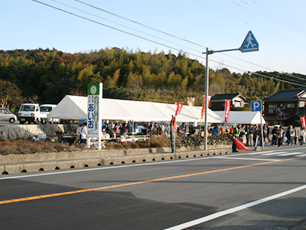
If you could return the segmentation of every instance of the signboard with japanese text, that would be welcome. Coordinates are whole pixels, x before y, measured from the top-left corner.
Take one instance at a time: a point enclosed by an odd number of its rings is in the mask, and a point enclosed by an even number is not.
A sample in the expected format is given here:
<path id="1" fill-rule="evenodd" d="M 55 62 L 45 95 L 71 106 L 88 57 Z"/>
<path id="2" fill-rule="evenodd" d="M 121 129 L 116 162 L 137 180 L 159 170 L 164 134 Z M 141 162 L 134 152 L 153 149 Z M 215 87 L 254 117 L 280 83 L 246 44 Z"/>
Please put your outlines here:
<path id="1" fill-rule="evenodd" d="M 101 129 L 98 124 L 99 118 L 99 101 L 100 97 L 99 92 L 99 83 L 94 83 L 96 84 L 89 84 L 88 87 L 87 106 L 87 136 L 93 138 L 98 138 L 99 134 L 99 132 Z"/>

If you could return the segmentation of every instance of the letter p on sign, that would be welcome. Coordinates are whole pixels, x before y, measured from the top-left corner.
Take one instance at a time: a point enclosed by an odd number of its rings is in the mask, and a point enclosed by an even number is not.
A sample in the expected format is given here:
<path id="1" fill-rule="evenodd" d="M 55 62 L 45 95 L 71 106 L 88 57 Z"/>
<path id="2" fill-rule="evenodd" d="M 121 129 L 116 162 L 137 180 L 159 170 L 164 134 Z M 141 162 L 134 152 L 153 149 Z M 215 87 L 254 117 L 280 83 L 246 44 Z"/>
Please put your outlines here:
<path id="1" fill-rule="evenodd" d="M 251 111 L 255 112 L 263 110 L 262 109 L 262 105 L 260 100 L 256 101 L 251 101 Z"/>

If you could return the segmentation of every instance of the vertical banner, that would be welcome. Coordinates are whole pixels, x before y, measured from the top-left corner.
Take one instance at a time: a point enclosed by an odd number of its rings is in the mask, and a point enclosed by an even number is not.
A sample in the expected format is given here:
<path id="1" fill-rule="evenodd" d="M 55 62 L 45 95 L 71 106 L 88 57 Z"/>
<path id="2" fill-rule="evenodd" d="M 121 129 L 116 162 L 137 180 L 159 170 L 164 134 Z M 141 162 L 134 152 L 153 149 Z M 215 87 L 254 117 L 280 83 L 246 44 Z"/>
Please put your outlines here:
<path id="1" fill-rule="evenodd" d="M 174 117 L 173 129 L 176 130 L 177 130 L 177 124 L 176 117 Z"/>
<path id="2" fill-rule="evenodd" d="M 177 107 L 174 118 L 173 129 L 176 130 L 177 130 L 177 125 L 176 116 L 178 116 L 182 110 L 183 106 L 183 102 L 179 102 L 181 103 L 176 103 Z"/>
<path id="3" fill-rule="evenodd" d="M 201 115 L 201 119 L 205 118 L 204 117 L 205 111 L 205 96 L 204 94 L 203 107 L 202 105 Z M 208 96 L 208 102 L 207 109 L 209 107 L 210 103 L 211 96 Z"/>
<path id="4" fill-rule="evenodd" d="M 228 121 L 229 114 L 230 112 L 231 104 L 231 100 L 226 100 L 225 105 L 225 123 L 229 122 Z"/>
<path id="5" fill-rule="evenodd" d="M 183 104 L 183 102 L 179 102 L 181 103 L 176 103 L 177 107 L 176 111 L 175 116 L 178 116 L 182 110 Z"/>
<path id="6" fill-rule="evenodd" d="M 96 83 L 92 84 L 88 84 L 88 88 L 87 105 L 87 136 L 93 138 L 98 138 L 101 127 L 98 126 L 99 117 L 99 113 L 100 109 L 99 108 L 100 102 L 99 87 L 99 83 Z"/>
<path id="7" fill-rule="evenodd" d="M 187 97 L 187 105 L 190 106 L 194 106 L 195 104 L 195 98 L 193 97 Z"/>
<path id="8" fill-rule="evenodd" d="M 302 127 L 305 128 L 306 126 L 306 120 L 305 116 L 303 117 L 301 117 Z"/>

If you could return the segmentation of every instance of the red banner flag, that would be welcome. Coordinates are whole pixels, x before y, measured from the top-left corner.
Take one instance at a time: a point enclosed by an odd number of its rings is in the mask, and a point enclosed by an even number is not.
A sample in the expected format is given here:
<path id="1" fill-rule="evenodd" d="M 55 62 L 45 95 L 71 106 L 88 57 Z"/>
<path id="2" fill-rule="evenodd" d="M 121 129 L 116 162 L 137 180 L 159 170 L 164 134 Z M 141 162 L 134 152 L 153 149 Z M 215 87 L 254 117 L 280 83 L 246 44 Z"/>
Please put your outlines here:
<path id="1" fill-rule="evenodd" d="M 179 102 L 181 103 L 176 103 L 177 107 L 176 111 L 175 116 L 178 116 L 182 110 L 183 104 L 183 102 Z"/>
<path id="2" fill-rule="evenodd" d="M 225 105 L 225 123 L 229 122 L 228 121 L 229 114 L 230 112 L 231 104 L 231 100 L 226 100 Z"/>
<path id="3" fill-rule="evenodd" d="M 203 104 L 201 112 L 201 119 L 205 118 L 204 117 L 205 111 L 205 95 L 204 97 Z M 211 96 L 208 96 L 208 103 L 207 107 L 209 107 L 210 103 Z"/>
<path id="4" fill-rule="evenodd" d="M 301 117 L 302 127 L 304 127 L 305 129 L 306 125 L 306 120 L 305 116 L 303 117 Z"/>
<path id="5" fill-rule="evenodd" d="M 176 117 L 174 117 L 173 129 L 176 130 L 177 130 L 177 124 Z"/>

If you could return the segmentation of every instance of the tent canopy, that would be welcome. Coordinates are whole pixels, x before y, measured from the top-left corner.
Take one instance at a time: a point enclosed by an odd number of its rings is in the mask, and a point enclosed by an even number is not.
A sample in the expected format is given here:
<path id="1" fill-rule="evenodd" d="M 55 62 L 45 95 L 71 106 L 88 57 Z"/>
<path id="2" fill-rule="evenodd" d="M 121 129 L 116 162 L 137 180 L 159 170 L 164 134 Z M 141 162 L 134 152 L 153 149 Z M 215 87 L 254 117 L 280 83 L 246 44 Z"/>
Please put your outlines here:
<path id="1" fill-rule="evenodd" d="M 244 111 L 230 111 L 228 121 L 227 123 L 239 124 L 260 124 L 262 118 L 262 123 L 265 124 L 265 121 L 260 112 Z M 222 118 L 222 119 L 224 123 L 224 120 L 225 112 L 223 111 L 213 111 Z"/>
<path id="2" fill-rule="evenodd" d="M 135 101 L 112 99 L 102 98 L 102 119 L 107 120 L 123 120 L 127 121 L 129 120 L 145 122 L 156 121 L 170 121 L 176 110 L 176 105 L 174 104 L 157 103 L 153 102 Z M 87 97 L 75 96 L 66 95 L 59 103 L 48 115 L 48 118 L 57 118 L 69 120 L 87 120 Z M 181 113 L 177 117 L 177 122 L 204 122 L 201 119 L 201 107 L 193 107 L 184 105 Z M 222 118 L 208 108 L 208 122 L 213 123 L 221 123 L 223 122 Z"/>

